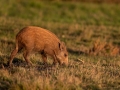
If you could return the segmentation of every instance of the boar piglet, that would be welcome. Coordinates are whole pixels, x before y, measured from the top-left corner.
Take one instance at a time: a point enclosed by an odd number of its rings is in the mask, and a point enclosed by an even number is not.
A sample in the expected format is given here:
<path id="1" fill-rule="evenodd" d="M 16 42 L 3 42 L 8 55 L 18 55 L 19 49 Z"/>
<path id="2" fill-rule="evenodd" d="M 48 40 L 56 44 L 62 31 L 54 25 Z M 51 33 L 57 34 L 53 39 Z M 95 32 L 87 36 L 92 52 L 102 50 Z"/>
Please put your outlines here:
<path id="1" fill-rule="evenodd" d="M 57 36 L 48 30 L 43 29 L 43 28 L 33 26 L 30 26 L 26 27 L 21 30 L 20 31 L 16 36 L 16 46 L 14 50 L 12 52 L 10 56 L 10 59 L 8 63 L 10 67 L 11 66 L 13 59 L 17 53 L 18 52 L 22 49 L 23 49 L 23 56 L 26 62 L 30 65 L 32 65 L 31 61 L 29 60 L 29 56 L 31 52 L 36 51 L 34 52 L 39 52 L 41 55 L 44 63 L 47 63 L 47 55 L 50 55 L 53 59 L 53 64 L 56 64 L 58 62 L 59 64 L 63 64 L 68 65 L 68 52 L 67 52 L 65 44 L 59 40 Z"/>

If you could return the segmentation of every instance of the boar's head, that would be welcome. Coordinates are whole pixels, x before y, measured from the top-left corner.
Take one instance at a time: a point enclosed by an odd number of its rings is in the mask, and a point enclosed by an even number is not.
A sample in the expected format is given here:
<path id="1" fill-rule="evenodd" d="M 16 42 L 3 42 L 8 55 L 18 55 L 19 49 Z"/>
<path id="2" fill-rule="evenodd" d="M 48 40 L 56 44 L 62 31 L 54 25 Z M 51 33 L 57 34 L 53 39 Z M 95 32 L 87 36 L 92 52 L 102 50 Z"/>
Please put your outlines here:
<path id="1" fill-rule="evenodd" d="M 68 53 L 65 45 L 64 42 L 60 42 L 59 45 L 59 50 L 57 54 L 56 55 L 57 61 L 58 59 L 59 64 L 65 64 L 67 67 L 68 63 Z"/>

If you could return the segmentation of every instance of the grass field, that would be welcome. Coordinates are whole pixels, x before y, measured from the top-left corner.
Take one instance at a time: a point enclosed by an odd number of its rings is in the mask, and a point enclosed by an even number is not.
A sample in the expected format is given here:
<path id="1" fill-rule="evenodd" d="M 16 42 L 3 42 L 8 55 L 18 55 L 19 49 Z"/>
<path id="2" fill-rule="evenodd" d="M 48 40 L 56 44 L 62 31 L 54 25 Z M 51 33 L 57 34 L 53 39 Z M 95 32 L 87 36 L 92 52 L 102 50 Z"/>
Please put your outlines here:
<path id="1" fill-rule="evenodd" d="M 119 90 L 120 88 L 120 29 L 120 4 L 110 4 L 104 3 L 100 4 L 94 3 L 67 2 L 59 1 L 49 2 L 45 2 L 37 0 L 29 0 L 29 2 L 24 0 L 10 0 L 6 1 L 4 0 L 0 0 L 0 90 Z M 52 61 L 50 57 L 48 61 L 49 64 L 46 68 L 42 63 L 41 56 L 37 53 L 31 55 L 31 62 L 36 65 L 28 68 L 25 61 L 23 58 L 22 53 L 17 54 L 16 58 L 13 61 L 14 67 L 10 68 L 6 66 L 8 59 L 9 61 L 9 56 L 11 52 L 15 46 L 15 35 L 24 27 L 31 25 L 37 26 L 45 28 L 51 31 L 57 35 L 61 40 L 65 42 L 69 53 L 69 66 L 67 67 L 57 66 L 59 67 L 53 67 L 50 65 Z"/>

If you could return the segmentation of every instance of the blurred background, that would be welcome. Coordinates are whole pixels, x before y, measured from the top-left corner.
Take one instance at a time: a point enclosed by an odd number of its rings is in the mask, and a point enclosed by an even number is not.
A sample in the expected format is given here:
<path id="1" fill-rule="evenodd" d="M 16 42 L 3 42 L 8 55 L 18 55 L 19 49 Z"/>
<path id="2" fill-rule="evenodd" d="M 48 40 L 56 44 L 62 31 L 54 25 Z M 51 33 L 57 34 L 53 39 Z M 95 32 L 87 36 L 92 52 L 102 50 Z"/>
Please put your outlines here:
<path id="1" fill-rule="evenodd" d="M 1 0 L 0 3 L 0 35 L 1 41 L 7 41 L 14 42 L 14 39 L 17 32 L 22 28 L 26 26 L 33 25 L 41 27 L 50 30 L 54 33 L 62 40 L 66 43 L 67 46 L 70 53 L 77 54 L 82 53 L 89 54 L 93 54 L 98 55 L 96 54 L 112 55 L 116 54 L 115 55 L 119 54 L 120 49 L 119 51 L 120 39 L 120 9 L 119 0 L 50 0 L 31 0 L 27 1 L 23 0 L 11 0 L 5 1 L 7 0 Z"/>

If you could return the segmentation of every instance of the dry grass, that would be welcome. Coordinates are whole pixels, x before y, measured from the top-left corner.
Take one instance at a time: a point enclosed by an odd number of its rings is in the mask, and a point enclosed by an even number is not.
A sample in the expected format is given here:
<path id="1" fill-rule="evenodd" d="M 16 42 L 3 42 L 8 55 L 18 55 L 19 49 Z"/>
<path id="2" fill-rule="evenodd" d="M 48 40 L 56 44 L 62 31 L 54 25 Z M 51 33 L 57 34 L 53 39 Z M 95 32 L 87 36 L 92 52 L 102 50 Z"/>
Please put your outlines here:
<path id="1" fill-rule="evenodd" d="M 114 45 L 110 43 L 105 42 L 98 40 L 95 42 L 94 43 L 93 47 L 89 50 L 89 54 L 98 55 L 106 55 L 115 56 L 120 55 L 120 47 Z"/>
<path id="2" fill-rule="evenodd" d="M 92 90 L 105 90 L 109 89 L 113 90 L 120 89 L 120 84 L 119 86 L 120 81 L 119 76 L 120 78 L 120 74 L 119 70 L 120 66 L 120 61 L 118 60 L 111 60 L 114 58 L 102 58 L 94 57 L 94 60 L 98 59 L 97 60 L 96 62 L 93 62 L 93 57 L 89 57 L 89 59 L 85 57 L 81 56 L 83 57 L 75 60 L 72 60 L 72 56 L 70 59 L 69 66 L 67 67 L 54 67 L 50 66 L 44 67 L 43 65 L 39 64 L 38 64 L 34 67 L 30 67 L 16 66 L 10 69 L 6 68 L 0 70 L 0 83 L 1 83 L 0 87 L 1 89 L 5 89 L 16 90 L 16 89 L 21 90 L 28 90 L 26 89 L 33 90 L 56 90 L 74 90 L 72 89 L 79 90 L 83 90 L 81 89 L 87 90 L 91 89 Z"/>

